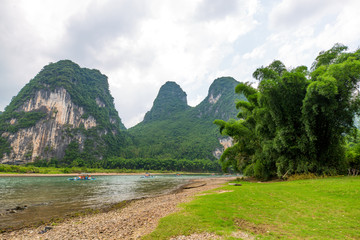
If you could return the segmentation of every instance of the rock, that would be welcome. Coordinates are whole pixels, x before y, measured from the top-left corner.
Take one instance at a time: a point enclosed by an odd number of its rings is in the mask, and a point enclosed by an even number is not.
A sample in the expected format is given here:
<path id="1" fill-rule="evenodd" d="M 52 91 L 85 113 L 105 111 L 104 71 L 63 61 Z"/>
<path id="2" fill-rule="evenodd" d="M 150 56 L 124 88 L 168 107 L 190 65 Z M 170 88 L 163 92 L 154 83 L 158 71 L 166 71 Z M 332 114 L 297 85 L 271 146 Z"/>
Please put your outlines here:
<path id="1" fill-rule="evenodd" d="M 27 207 L 27 205 L 23 205 L 25 206 L 18 206 L 12 210 L 14 210 L 21 211 L 26 209 Z"/>
<path id="2" fill-rule="evenodd" d="M 49 226 L 45 226 L 44 230 L 42 230 L 38 233 L 40 234 L 43 234 L 52 229 L 54 227 Z"/>
<path id="3" fill-rule="evenodd" d="M 53 229 L 53 227 L 49 226 L 47 226 L 43 229 L 47 231 Z"/>

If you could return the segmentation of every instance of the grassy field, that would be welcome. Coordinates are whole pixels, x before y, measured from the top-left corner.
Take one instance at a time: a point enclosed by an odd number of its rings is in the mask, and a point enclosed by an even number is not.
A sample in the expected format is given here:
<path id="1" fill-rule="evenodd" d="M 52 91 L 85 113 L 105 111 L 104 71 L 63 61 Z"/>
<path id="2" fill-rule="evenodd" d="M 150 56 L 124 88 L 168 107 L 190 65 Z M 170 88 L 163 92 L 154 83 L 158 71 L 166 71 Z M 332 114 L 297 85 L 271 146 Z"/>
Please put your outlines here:
<path id="1" fill-rule="evenodd" d="M 154 232 L 144 238 L 147 239 L 168 239 L 172 236 L 189 235 L 193 233 L 210 232 L 221 236 L 225 239 L 239 239 L 245 233 L 257 239 L 360 239 L 360 177 L 336 177 L 332 178 L 263 183 L 249 182 L 241 182 L 242 186 L 226 186 L 196 197 L 192 202 L 181 205 L 182 211 L 161 219 L 159 226 Z"/>

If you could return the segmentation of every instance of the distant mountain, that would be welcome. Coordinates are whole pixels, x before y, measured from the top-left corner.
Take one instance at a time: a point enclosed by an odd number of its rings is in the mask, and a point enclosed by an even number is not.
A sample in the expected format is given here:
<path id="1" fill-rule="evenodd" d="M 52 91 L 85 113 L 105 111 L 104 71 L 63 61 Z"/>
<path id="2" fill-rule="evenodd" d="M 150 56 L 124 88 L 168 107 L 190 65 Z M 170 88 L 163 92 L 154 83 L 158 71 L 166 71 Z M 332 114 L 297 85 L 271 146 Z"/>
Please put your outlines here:
<path id="1" fill-rule="evenodd" d="M 16 96 L 0 115 L 0 163 L 13 164 L 23 164 L 41 160 L 41 164 L 45 162 L 50 165 L 54 163 L 66 166 L 105 166 L 109 157 L 115 156 L 129 158 L 194 159 L 215 159 L 219 157 L 225 147 L 231 145 L 231 139 L 221 136 L 217 126 L 212 123 L 216 119 L 224 119 L 235 118 L 238 112 L 235 107 L 235 101 L 244 97 L 233 93 L 238 82 L 230 77 L 223 77 L 215 80 L 210 87 L 207 97 L 196 107 L 190 107 L 187 103 L 187 95 L 176 82 L 167 82 L 161 87 L 150 111 L 146 113 L 143 121 L 131 129 L 126 130 L 114 106 L 113 98 L 110 93 L 107 77 L 97 70 L 83 68 L 69 60 L 63 60 L 56 63 L 51 63 L 43 68 Z"/>
<path id="2" fill-rule="evenodd" d="M 20 164 L 42 159 L 58 159 L 69 165 L 73 160 L 83 161 L 96 161 L 112 155 L 121 155 L 130 138 L 124 133 L 125 128 L 114 107 L 113 98 L 110 93 L 107 77 L 97 70 L 81 68 L 76 64 L 68 60 L 63 60 L 56 63 L 51 63 L 43 68 L 36 77 L 29 82 L 10 103 L 0 117 L 0 163 Z"/>
<path id="3" fill-rule="evenodd" d="M 171 116 L 176 113 L 184 111 L 190 108 L 187 104 L 187 97 L 186 93 L 182 90 L 180 86 L 174 82 L 167 82 L 161 87 L 157 96 L 150 111 L 146 113 L 143 122 L 148 122 L 165 119 Z"/>
<path id="4" fill-rule="evenodd" d="M 197 106 L 195 107 L 194 111 L 197 115 L 200 118 L 213 120 L 218 119 L 227 120 L 231 118 L 235 118 L 238 112 L 239 111 L 235 108 L 235 104 L 237 100 L 243 100 L 246 98 L 241 95 L 235 94 L 235 87 L 240 83 L 234 79 L 230 77 L 223 77 L 215 80 L 211 85 L 209 89 L 207 97 Z"/>
<path id="5" fill-rule="evenodd" d="M 136 147 L 131 150 L 135 157 L 145 158 L 148 157 L 169 158 L 182 159 L 180 158 L 195 159 L 214 159 L 220 156 L 224 147 L 231 144 L 231 140 L 220 135 L 218 127 L 212 123 L 216 119 L 228 120 L 230 118 L 235 118 L 238 112 L 235 106 L 235 102 L 240 99 L 244 99 L 244 97 L 234 93 L 235 86 L 240 83 L 230 77 L 223 77 L 215 80 L 209 89 L 207 97 L 196 107 L 191 107 L 187 105 L 186 94 L 175 82 L 168 82 L 160 88 L 159 94 L 155 100 L 152 108 L 145 116 L 142 122 L 127 131 L 133 136 Z"/>

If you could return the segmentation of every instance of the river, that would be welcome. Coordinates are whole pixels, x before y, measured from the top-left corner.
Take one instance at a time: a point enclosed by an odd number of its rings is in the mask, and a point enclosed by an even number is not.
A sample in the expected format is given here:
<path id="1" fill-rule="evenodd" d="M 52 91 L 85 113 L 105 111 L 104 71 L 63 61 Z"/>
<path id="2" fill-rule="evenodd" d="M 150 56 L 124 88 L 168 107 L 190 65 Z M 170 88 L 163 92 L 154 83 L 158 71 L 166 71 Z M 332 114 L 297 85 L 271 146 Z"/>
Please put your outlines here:
<path id="1" fill-rule="evenodd" d="M 143 178 L 137 175 L 116 175 L 114 176 L 96 176 L 96 180 L 90 181 L 69 181 L 67 177 L 0 177 L 0 230 L 11 227 L 18 227 L 43 221 L 47 221 L 53 218 L 60 218 L 70 213 L 77 212 L 87 209 L 91 209 L 102 208 L 122 201 L 157 195 L 167 193 L 177 188 L 181 185 L 188 183 L 192 179 L 206 177 L 206 175 L 184 175 L 180 177 L 173 175 L 158 175 L 152 178 Z"/>

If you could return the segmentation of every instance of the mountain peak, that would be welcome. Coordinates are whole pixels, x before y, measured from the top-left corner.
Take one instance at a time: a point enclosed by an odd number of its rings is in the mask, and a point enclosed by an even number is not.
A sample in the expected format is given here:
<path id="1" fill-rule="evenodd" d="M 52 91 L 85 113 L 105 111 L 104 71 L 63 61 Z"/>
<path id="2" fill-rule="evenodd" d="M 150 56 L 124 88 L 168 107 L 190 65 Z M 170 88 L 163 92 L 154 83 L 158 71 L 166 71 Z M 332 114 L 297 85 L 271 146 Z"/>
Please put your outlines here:
<path id="1" fill-rule="evenodd" d="M 195 109 L 199 117 L 204 118 L 215 118 L 213 117 L 220 119 L 227 120 L 231 117 L 236 116 L 237 112 L 236 108 L 234 107 L 238 95 L 235 94 L 234 89 L 240 83 L 231 77 L 220 77 L 213 81 L 209 89 L 207 97 L 198 105 Z"/>
<path id="2" fill-rule="evenodd" d="M 22 164 L 40 159 L 50 159 L 55 158 L 68 164 L 74 159 L 81 158 L 87 161 L 95 161 L 104 157 L 111 151 L 115 155 L 122 146 L 112 144 L 117 141 L 125 144 L 126 138 L 119 128 L 125 128 L 122 123 L 114 106 L 113 99 L 110 93 L 107 77 L 97 70 L 84 68 L 69 60 L 62 60 L 56 63 L 51 63 L 46 66 L 27 84 L 21 90 L 12 100 L 0 117 L 0 163 Z"/>
<path id="3" fill-rule="evenodd" d="M 172 115 L 173 113 L 181 111 L 189 108 L 187 101 L 187 95 L 176 82 L 168 81 L 161 87 L 157 96 L 150 111 L 146 113 L 144 118 L 144 122 L 166 118 Z"/>
<path id="4" fill-rule="evenodd" d="M 209 103 L 215 104 L 219 99 L 224 92 L 228 93 L 229 91 L 229 89 L 234 89 L 237 84 L 239 84 L 240 83 L 233 78 L 231 77 L 221 77 L 214 80 L 209 89 L 207 98 Z"/>

